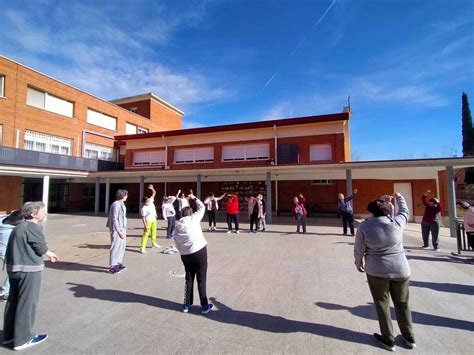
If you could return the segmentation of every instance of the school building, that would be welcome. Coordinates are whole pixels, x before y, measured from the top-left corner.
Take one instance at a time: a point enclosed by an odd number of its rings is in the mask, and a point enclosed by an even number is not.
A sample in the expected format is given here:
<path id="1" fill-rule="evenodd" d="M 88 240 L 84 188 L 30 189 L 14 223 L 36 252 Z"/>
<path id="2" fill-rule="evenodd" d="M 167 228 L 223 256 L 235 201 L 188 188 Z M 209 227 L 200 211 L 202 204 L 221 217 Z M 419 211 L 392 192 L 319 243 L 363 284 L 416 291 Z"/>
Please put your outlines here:
<path id="1" fill-rule="evenodd" d="M 453 219 L 455 215 L 455 170 L 474 165 L 474 158 L 454 158 L 350 162 L 350 111 L 346 106 L 342 113 L 189 129 L 182 129 L 182 111 L 151 93 L 107 102 L 4 57 L 0 58 L 0 190 L 0 213 L 17 209 L 26 200 L 45 200 L 50 212 L 107 211 L 117 189 L 126 188 L 130 194 L 127 204 L 130 211 L 137 211 L 147 184 L 153 183 L 159 196 L 176 194 L 178 189 L 192 189 L 203 198 L 209 193 L 234 192 L 241 198 L 241 212 L 245 212 L 244 197 L 252 193 L 264 193 L 269 211 L 268 217 L 289 212 L 293 196 L 303 193 L 307 198 L 311 215 L 336 214 L 336 193 L 350 194 L 355 187 L 359 190 L 354 207 L 357 215 L 364 217 L 369 200 L 399 190 L 407 199 L 414 221 L 420 221 L 423 214 L 421 195 L 427 188 L 439 196 L 446 209 L 443 214 Z"/>

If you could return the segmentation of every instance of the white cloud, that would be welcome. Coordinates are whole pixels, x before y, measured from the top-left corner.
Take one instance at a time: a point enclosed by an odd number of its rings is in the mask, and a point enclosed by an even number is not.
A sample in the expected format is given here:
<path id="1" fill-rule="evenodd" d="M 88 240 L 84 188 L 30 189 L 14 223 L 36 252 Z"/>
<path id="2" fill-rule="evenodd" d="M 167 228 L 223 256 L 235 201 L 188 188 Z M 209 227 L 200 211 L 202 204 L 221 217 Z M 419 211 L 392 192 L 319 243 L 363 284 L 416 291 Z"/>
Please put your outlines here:
<path id="1" fill-rule="evenodd" d="M 167 45 L 180 26 L 193 26 L 202 22 L 205 16 L 205 3 L 183 9 L 177 14 L 171 14 L 169 9 L 159 4 L 152 4 L 153 15 L 140 13 L 136 8 L 122 9 L 123 16 L 109 5 L 99 8 L 78 3 L 54 2 L 43 1 L 41 6 L 18 9 L 5 9 L 3 17 L 9 30 L 0 34 L 0 43 L 4 43 L 9 52 L 15 55 L 14 59 L 85 91 L 106 99 L 110 99 L 150 92 L 154 93 L 173 104 L 180 105 L 206 102 L 225 97 L 230 94 L 220 87 L 214 88 L 207 76 L 193 69 L 177 69 L 166 63 L 156 59 L 156 48 Z"/>

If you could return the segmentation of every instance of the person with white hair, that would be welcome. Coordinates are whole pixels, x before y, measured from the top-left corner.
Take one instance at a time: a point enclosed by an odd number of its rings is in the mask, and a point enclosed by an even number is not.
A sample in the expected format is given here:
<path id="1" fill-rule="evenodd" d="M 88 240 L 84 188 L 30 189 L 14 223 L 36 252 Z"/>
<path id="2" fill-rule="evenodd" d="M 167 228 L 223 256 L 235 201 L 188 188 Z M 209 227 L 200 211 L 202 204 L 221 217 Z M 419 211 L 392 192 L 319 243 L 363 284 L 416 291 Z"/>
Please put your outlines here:
<path id="1" fill-rule="evenodd" d="M 13 350 L 22 350 L 39 344 L 46 340 L 48 334 L 34 334 L 32 330 L 35 320 L 35 316 L 39 298 L 41 283 L 41 273 L 44 269 L 43 255 L 48 256 L 53 263 L 59 259 L 56 254 L 49 250 L 41 224 L 47 216 L 45 205 L 41 200 L 36 202 L 26 202 L 21 209 L 21 214 L 24 220 L 14 228 L 10 236 L 6 252 L 7 271 L 10 279 L 10 293 L 5 308 L 4 316 L 3 345 L 13 345 Z"/>

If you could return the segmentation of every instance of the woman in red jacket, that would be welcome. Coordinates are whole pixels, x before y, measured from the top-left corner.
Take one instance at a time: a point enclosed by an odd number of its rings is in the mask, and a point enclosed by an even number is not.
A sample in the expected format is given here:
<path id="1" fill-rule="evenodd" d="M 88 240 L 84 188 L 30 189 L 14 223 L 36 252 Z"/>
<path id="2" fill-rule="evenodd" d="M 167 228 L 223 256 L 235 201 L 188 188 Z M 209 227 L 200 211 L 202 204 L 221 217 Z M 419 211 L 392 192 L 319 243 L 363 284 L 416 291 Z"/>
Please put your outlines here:
<path id="1" fill-rule="evenodd" d="M 306 200 L 302 194 L 299 194 L 299 197 L 294 196 L 293 200 L 292 215 L 296 220 L 297 228 L 297 233 L 300 233 L 300 227 L 302 227 L 302 233 L 306 233 L 306 218 L 307 212 L 304 205 L 306 202 Z"/>
<path id="2" fill-rule="evenodd" d="M 227 219 L 228 229 L 227 233 L 231 233 L 232 231 L 232 222 L 234 222 L 235 226 L 235 233 L 240 233 L 239 230 L 239 209 L 238 196 L 234 194 L 227 194 L 227 199 L 225 205 L 226 210 L 227 214 Z"/>

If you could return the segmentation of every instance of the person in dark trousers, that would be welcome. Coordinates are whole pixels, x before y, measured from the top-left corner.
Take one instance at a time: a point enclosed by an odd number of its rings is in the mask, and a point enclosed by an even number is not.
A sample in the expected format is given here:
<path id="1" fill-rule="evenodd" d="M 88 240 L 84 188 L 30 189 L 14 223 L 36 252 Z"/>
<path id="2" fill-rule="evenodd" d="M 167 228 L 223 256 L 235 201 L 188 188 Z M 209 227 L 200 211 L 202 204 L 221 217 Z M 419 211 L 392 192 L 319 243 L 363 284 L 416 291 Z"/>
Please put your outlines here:
<path id="1" fill-rule="evenodd" d="M 226 197 L 227 198 L 225 206 L 226 207 L 227 219 L 228 229 L 227 233 L 231 233 L 232 231 L 232 222 L 234 223 L 235 227 L 235 233 L 240 233 L 239 228 L 239 207 L 238 196 L 234 194 L 227 194 Z"/>
<path id="2" fill-rule="evenodd" d="M 174 207 L 173 204 L 175 202 L 176 198 L 175 196 L 165 196 L 164 198 L 163 196 L 162 211 L 162 215 L 165 220 L 167 220 L 167 239 L 171 239 L 173 237 L 174 227 L 175 229 L 176 216 L 176 212 Z M 179 194 L 181 190 L 179 190 L 178 193 Z"/>
<path id="3" fill-rule="evenodd" d="M 432 244 L 435 251 L 440 251 L 439 247 L 438 240 L 439 231 L 441 223 L 441 212 L 442 208 L 438 199 L 433 197 L 434 198 L 427 198 L 431 192 L 430 190 L 426 190 L 422 197 L 422 202 L 425 207 L 425 209 L 421 224 L 423 243 L 422 249 L 429 249 L 429 236 L 431 231 Z"/>
<path id="4" fill-rule="evenodd" d="M 293 198 L 292 215 L 295 218 L 297 227 L 297 233 L 300 233 L 300 228 L 302 229 L 302 233 L 306 233 L 306 220 L 307 212 L 304 205 L 305 205 L 306 201 L 305 197 L 301 194 L 300 193 L 298 197 L 296 196 Z"/>
<path id="5" fill-rule="evenodd" d="M 350 232 L 353 237 L 355 235 L 354 230 L 354 226 L 353 221 L 354 223 L 352 201 L 359 190 L 354 189 L 352 195 L 346 197 L 341 193 L 338 194 L 338 211 L 342 219 L 343 225 L 343 235 L 347 235 L 347 228 L 349 225 Z"/>
<path id="6" fill-rule="evenodd" d="M 194 279 L 197 278 L 198 289 L 201 305 L 202 306 L 201 313 L 206 314 L 212 310 L 213 305 L 209 303 L 206 292 L 207 266 L 207 242 L 203 234 L 200 224 L 205 212 L 205 205 L 191 193 L 188 198 L 196 201 L 197 211 L 193 213 L 192 208 L 188 206 L 182 209 L 182 218 L 177 221 L 174 233 L 174 240 L 185 268 L 185 291 L 183 309 L 184 314 L 189 312 L 189 308 L 193 303 L 193 293 Z"/>
<path id="7" fill-rule="evenodd" d="M 354 250 L 355 266 L 358 271 L 366 273 L 370 291 L 372 295 L 378 318 L 381 334 L 374 333 L 375 340 L 388 350 L 395 351 L 393 331 L 390 310 L 390 299 L 392 299 L 395 309 L 397 320 L 403 339 L 408 347 L 412 349 L 416 347 L 412 324 L 412 319 L 409 304 L 409 286 L 410 268 L 404 252 L 403 241 L 403 231 L 408 221 L 409 213 L 405 200 L 401 194 L 396 192 L 395 196 L 398 207 L 398 212 L 393 218 L 389 217 L 391 211 L 386 201 L 379 199 L 369 203 L 367 209 L 372 215 L 359 226 L 355 240 Z"/>
<path id="8" fill-rule="evenodd" d="M 215 197 L 214 193 L 211 192 L 209 196 L 205 199 L 204 203 L 206 207 L 206 211 L 208 216 L 208 220 L 209 226 L 208 231 L 212 231 L 216 230 L 216 215 L 218 208 L 219 210 L 218 201 L 219 201 L 226 195 L 224 194 L 219 197 Z"/>
<path id="9" fill-rule="evenodd" d="M 259 213 L 259 208 L 261 204 L 262 203 L 258 201 L 258 199 L 252 196 L 254 199 L 254 201 L 250 215 L 250 228 L 249 233 L 258 233 L 259 225 L 259 217 L 258 219 Z"/>
<path id="10" fill-rule="evenodd" d="M 39 298 L 41 282 L 41 273 L 44 269 L 43 255 L 47 256 L 55 263 L 58 259 L 57 255 L 48 249 L 41 225 L 47 215 L 44 202 L 26 202 L 21 209 L 21 214 L 24 220 L 13 229 L 6 251 L 6 258 L 7 270 L 10 281 L 10 292 L 4 314 L 4 324 L 3 345 L 13 345 L 13 350 L 22 350 L 39 344 L 47 339 L 47 334 L 34 334 L 32 330 L 35 320 L 36 310 Z"/>
<path id="11" fill-rule="evenodd" d="M 111 240 L 109 263 L 109 273 L 114 274 L 118 274 L 127 267 L 122 263 L 126 247 L 126 243 L 127 223 L 125 202 L 128 197 L 128 191 L 124 189 L 119 189 L 116 193 L 116 201 L 113 202 L 110 208 L 106 225 L 109 228 Z"/>

